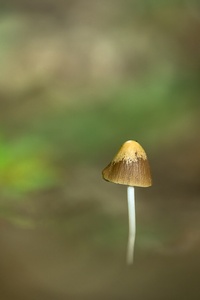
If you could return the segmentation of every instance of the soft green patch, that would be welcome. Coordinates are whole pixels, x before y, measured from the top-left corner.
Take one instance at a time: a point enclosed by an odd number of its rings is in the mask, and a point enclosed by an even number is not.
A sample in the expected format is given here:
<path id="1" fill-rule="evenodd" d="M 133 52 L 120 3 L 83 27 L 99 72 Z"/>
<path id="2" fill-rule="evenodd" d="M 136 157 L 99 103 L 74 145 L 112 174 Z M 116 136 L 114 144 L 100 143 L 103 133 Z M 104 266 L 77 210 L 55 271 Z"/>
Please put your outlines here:
<path id="1" fill-rule="evenodd" d="M 21 196 L 26 193 L 34 191 L 43 189 L 51 186 L 55 184 L 56 178 L 56 173 L 50 163 L 48 155 L 46 155 L 42 143 L 38 143 L 30 138 L 29 139 L 25 138 L 20 140 L 7 142 L 6 140 L 2 139 L 0 141 L 0 179 L 1 193 L 7 195 Z"/>

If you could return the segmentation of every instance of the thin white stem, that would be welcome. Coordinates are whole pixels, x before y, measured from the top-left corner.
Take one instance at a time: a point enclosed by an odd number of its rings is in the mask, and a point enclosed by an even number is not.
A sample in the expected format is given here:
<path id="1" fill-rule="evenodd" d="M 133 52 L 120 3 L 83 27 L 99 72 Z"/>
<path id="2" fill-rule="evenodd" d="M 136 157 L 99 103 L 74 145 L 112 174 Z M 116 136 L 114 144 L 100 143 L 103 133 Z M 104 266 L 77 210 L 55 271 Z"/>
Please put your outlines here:
<path id="1" fill-rule="evenodd" d="M 127 257 L 127 264 L 131 264 L 133 263 L 134 251 L 135 240 L 136 230 L 136 226 L 135 207 L 135 198 L 134 187 L 130 186 L 128 186 L 127 190 L 128 206 L 129 224 L 129 236 L 128 240 Z"/>

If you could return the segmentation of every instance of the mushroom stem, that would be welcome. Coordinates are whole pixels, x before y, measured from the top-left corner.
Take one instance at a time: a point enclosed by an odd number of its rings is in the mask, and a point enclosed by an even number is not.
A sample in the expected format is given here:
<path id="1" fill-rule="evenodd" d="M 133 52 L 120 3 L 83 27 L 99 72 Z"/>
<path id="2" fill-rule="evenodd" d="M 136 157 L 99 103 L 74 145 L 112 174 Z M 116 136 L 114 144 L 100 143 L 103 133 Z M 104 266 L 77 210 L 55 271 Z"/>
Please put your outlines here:
<path id="1" fill-rule="evenodd" d="M 128 239 L 127 256 L 127 264 L 129 264 L 129 265 L 133 263 L 134 249 L 135 240 L 136 230 L 136 226 L 135 207 L 135 198 L 134 187 L 132 186 L 128 186 L 127 190 L 128 206 L 129 224 L 129 235 Z"/>

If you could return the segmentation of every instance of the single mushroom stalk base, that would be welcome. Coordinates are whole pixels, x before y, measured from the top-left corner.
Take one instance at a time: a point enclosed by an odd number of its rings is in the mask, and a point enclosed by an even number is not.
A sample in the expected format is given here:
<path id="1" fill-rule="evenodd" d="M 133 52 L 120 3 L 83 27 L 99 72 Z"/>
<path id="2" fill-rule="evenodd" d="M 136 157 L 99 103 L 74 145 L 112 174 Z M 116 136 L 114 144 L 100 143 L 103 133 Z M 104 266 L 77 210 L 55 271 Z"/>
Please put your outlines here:
<path id="1" fill-rule="evenodd" d="M 129 224 L 129 233 L 127 251 L 127 264 L 131 264 L 133 263 L 134 251 L 135 240 L 136 232 L 136 221 L 135 202 L 135 191 L 134 187 L 130 186 L 128 186 L 127 191 L 128 208 Z"/>
<path id="2" fill-rule="evenodd" d="M 102 171 L 103 178 L 107 181 L 128 186 L 127 191 L 128 204 L 129 226 L 129 235 L 127 253 L 127 263 L 132 265 L 133 261 L 136 230 L 135 203 L 135 198 L 134 187 L 148 187 L 152 185 L 152 181 L 151 176 L 150 169 L 146 153 L 139 143 L 135 141 L 129 140 L 123 144 L 118 152 L 114 158 L 108 166 Z"/>

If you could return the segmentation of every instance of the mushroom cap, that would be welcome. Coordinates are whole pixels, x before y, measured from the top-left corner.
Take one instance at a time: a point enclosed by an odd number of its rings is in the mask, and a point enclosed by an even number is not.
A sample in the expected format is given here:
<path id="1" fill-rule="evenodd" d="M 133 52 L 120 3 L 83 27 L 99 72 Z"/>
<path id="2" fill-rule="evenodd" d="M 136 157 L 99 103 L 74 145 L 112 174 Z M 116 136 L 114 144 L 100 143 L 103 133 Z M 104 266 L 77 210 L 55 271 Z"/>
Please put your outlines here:
<path id="1" fill-rule="evenodd" d="M 124 143 L 121 147 L 116 155 L 109 165 L 102 171 L 103 178 L 107 181 L 115 183 L 120 184 L 131 186 L 148 187 L 152 185 L 152 181 L 151 177 L 150 168 L 146 153 L 140 144 L 133 140 L 129 140 Z"/>

